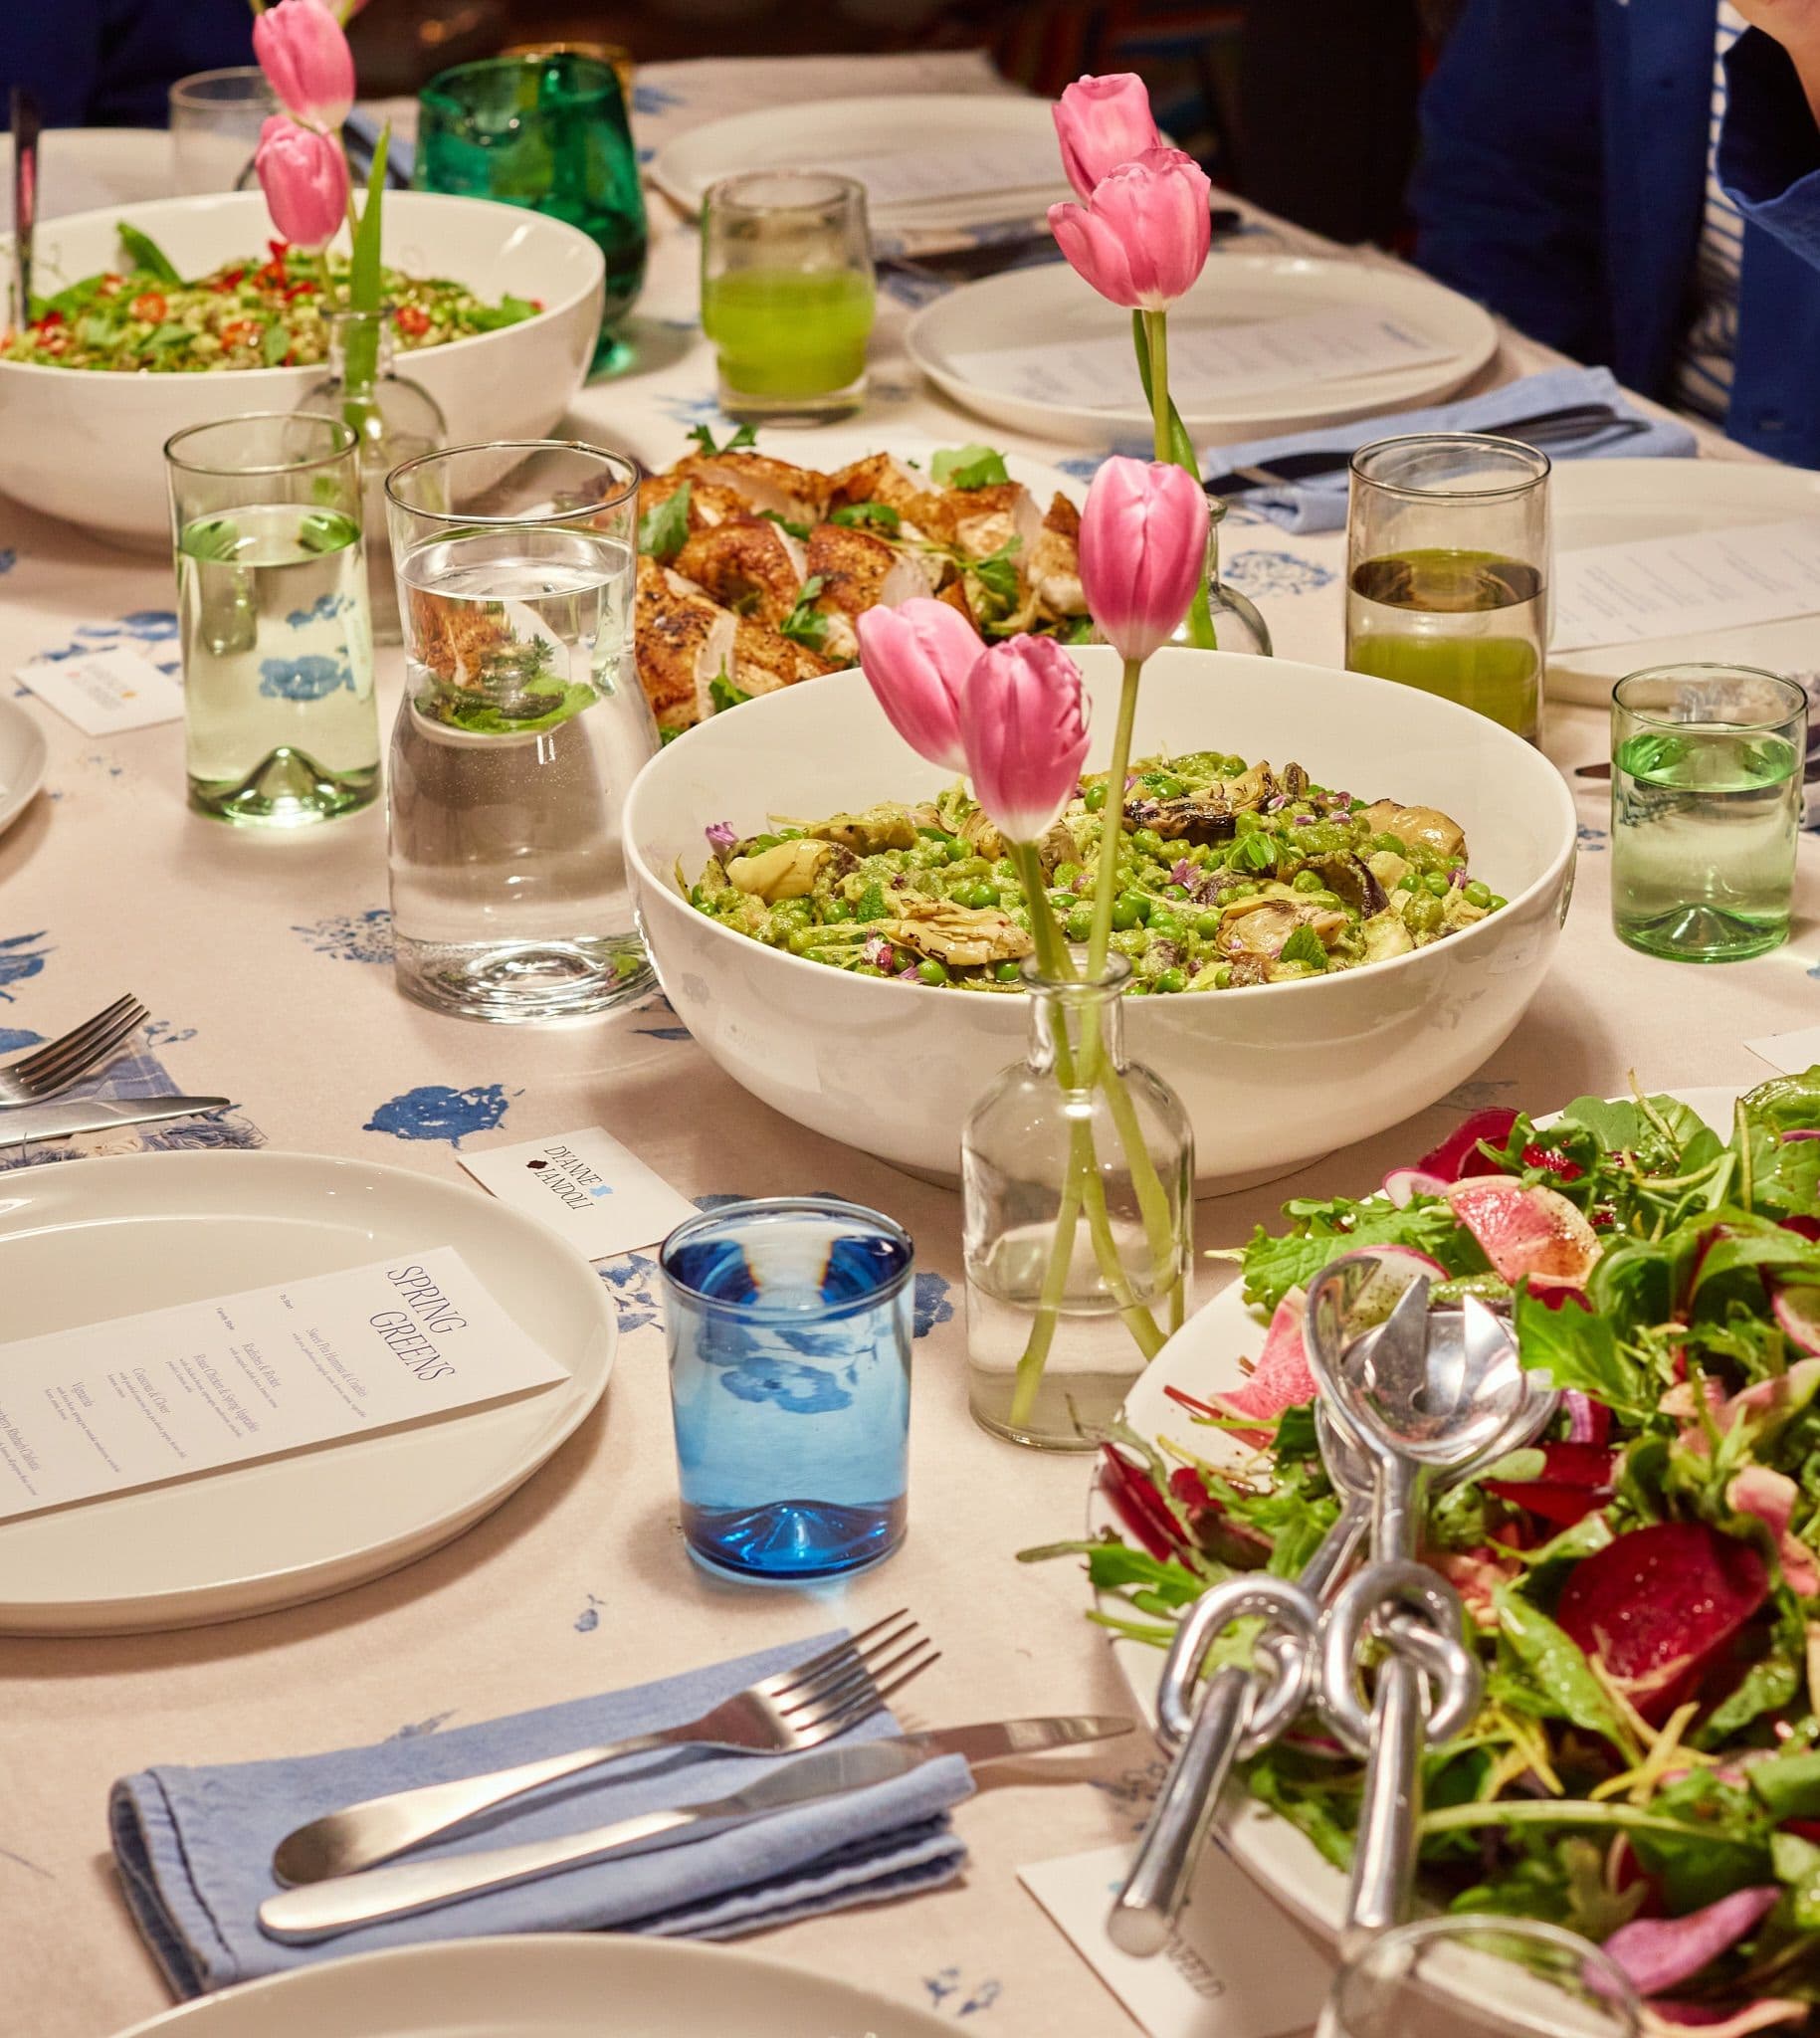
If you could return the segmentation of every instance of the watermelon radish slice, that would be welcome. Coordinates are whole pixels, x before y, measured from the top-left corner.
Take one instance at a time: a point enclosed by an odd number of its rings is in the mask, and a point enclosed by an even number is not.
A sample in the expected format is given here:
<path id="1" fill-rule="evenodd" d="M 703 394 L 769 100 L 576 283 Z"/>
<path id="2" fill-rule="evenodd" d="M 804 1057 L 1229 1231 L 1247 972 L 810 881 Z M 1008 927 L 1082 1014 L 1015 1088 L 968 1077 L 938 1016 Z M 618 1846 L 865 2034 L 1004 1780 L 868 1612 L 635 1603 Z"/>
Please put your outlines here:
<path id="1" fill-rule="evenodd" d="M 1631 1530 L 1575 1564 L 1561 1593 L 1555 1616 L 1562 1629 L 1591 1657 L 1595 1657 L 1646 1721 L 1659 1724 L 1694 1690 L 1703 1674 L 1764 1602 L 1770 1589 L 1767 1565 L 1753 1546 L 1699 1523 L 1669 1523 Z"/>
<path id="2" fill-rule="evenodd" d="M 1820 1287 L 1785 1287 L 1776 1293 L 1772 1307 L 1778 1325 L 1793 1343 L 1806 1354 L 1820 1357 Z"/>
<path id="3" fill-rule="evenodd" d="M 1303 1342 L 1303 1328 L 1307 1300 L 1305 1291 L 1296 1288 L 1284 1296 L 1272 1318 L 1265 1344 L 1250 1379 L 1241 1388 L 1212 1396 L 1223 1412 L 1273 1422 L 1288 1408 L 1313 1402 L 1318 1388 L 1309 1368 Z M 1258 1445 L 1269 1441 L 1271 1433 L 1267 1428 L 1234 1432 L 1244 1440 Z"/>
<path id="4" fill-rule="evenodd" d="M 1481 1140 L 1498 1149 L 1507 1145 L 1519 1114 L 1503 1108 L 1481 1111 L 1470 1116 L 1451 1136 L 1414 1164 L 1415 1171 L 1438 1178 L 1443 1184 L 1457 1182 L 1467 1173 L 1482 1173 L 1486 1157 L 1478 1150 Z"/>
<path id="5" fill-rule="evenodd" d="M 1476 1239 L 1497 1272 L 1513 1283 L 1525 1277 L 1532 1288 L 1580 1287 L 1601 1252 L 1601 1243 L 1582 1212 L 1557 1192 L 1539 1185 L 1527 1186 L 1510 1176 L 1476 1175 L 1456 1182 L 1445 1193 L 1457 1216 Z"/>
<path id="6" fill-rule="evenodd" d="M 1392 1170 L 1385 1175 L 1382 1186 L 1386 1197 L 1396 1208 L 1407 1208 L 1417 1194 L 1440 1196 L 1448 1185 L 1447 1179 L 1420 1169 L 1406 1167 Z"/>

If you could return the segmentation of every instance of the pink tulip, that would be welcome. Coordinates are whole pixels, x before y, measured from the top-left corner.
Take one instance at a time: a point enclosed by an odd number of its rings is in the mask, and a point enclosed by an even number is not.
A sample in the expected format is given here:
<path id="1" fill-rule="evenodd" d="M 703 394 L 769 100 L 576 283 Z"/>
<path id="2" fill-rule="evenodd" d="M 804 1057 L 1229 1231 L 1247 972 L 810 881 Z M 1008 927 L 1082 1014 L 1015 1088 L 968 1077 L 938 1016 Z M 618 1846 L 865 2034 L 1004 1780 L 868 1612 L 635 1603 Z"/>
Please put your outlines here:
<path id="1" fill-rule="evenodd" d="M 1181 467 L 1114 457 L 1102 464 L 1090 488 L 1079 534 L 1080 575 L 1090 610 L 1103 637 L 1126 659 L 1141 662 L 1169 639 L 1185 615 L 1205 569 L 1209 524 L 1208 501 L 1198 479 Z"/>
<path id="2" fill-rule="evenodd" d="M 1019 635 L 983 652 L 968 675 L 960 700 L 959 728 L 975 798 L 1004 838 L 1015 843 L 1040 842 L 1076 791 L 1089 744 L 1086 702 L 1079 670 L 1054 639 Z"/>
<path id="3" fill-rule="evenodd" d="M 1048 209 L 1050 228 L 1070 264 L 1100 294 L 1125 309 L 1161 310 L 1188 292 L 1200 275 L 1210 249 L 1210 181 L 1188 154 L 1156 146 L 1109 172 L 1085 204 L 1062 203 Z"/>
<path id="4" fill-rule="evenodd" d="M 330 132 L 338 131 L 349 111 L 355 96 L 355 69 L 347 39 L 333 11 L 320 0 L 278 0 L 278 4 L 255 16 L 252 33 L 256 56 L 282 106 L 299 122 Z"/>
<path id="5" fill-rule="evenodd" d="M 967 767 L 957 727 L 957 706 L 968 674 L 982 653 L 981 641 L 963 616 L 947 603 L 915 597 L 895 608 L 873 607 L 858 618 L 862 669 L 893 726 L 911 748 L 930 762 L 959 774 Z"/>
<path id="6" fill-rule="evenodd" d="M 1052 110 L 1067 178 L 1082 200 L 1090 200 L 1097 185 L 1113 169 L 1163 144 L 1151 113 L 1146 88 L 1136 74 L 1124 73 L 1098 77 L 1088 76 L 1067 87 Z"/>
<path id="7" fill-rule="evenodd" d="M 346 216 L 349 188 L 346 161 L 339 141 L 279 114 L 265 120 L 254 161 L 274 224 L 284 239 L 301 249 L 314 251 L 326 245 Z M 313 7 L 317 0 L 303 0 Z"/>

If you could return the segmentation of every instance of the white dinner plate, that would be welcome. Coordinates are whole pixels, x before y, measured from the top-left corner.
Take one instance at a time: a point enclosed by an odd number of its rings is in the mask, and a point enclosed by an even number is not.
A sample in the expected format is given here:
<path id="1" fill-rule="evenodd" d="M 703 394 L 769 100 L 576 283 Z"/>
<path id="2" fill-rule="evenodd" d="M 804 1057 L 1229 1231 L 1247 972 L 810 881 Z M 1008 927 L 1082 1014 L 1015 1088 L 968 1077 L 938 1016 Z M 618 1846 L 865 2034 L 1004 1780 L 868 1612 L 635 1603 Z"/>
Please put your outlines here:
<path id="1" fill-rule="evenodd" d="M 79 1159 L 0 1174 L 0 1320 L 10 1340 L 371 1263 L 393 1252 L 453 1245 L 506 1312 L 569 1376 L 566 1384 L 442 1420 L 0 1523 L 0 1634 L 117 1633 L 199 1625 L 310 1600 L 380 1575 L 446 1542 L 503 1501 L 558 1448 L 601 1397 L 617 1339 L 609 1298 L 594 1271 L 547 1228 L 479 1192 L 395 1167 L 312 1155 L 250 1151 L 202 1151 Z"/>
<path id="2" fill-rule="evenodd" d="M 1612 459 L 1567 460 L 1554 467 L 1551 482 L 1554 550 L 1666 537 L 1820 514 L 1820 472 L 1764 463 L 1695 459 Z M 1810 616 L 1550 656 L 1546 684 L 1549 697 L 1604 708 L 1616 681 L 1631 672 L 1666 663 L 1715 661 L 1760 667 L 1779 674 L 1813 674 L 1820 665 L 1820 620 Z"/>
<path id="3" fill-rule="evenodd" d="M 1121 1420 L 1144 1439 L 1168 1438 L 1208 1460 L 1222 1452 L 1221 1440 L 1166 1394 L 1171 1385 L 1200 1399 L 1241 1386 L 1247 1376 L 1240 1360 L 1257 1358 L 1266 1330 L 1243 1302 L 1241 1281 L 1235 1279 L 1177 1332 L 1136 1381 L 1121 1412 Z M 1322 1858 L 1297 1827 L 1263 1807 L 1235 1786 L 1225 1801 L 1218 1824 L 1222 1842 L 1241 1866 L 1287 1910 L 1329 1942 L 1337 1942 L 1344 1913 L 1346 1876 Z M 1164 1652 L 1135 1642 L 1115 1639 L 1111 1643 L 1121 1677 L 1147 1723 L 1155 1726 L 1155 1696 Z M 1723 1135 L 1729 1136 L 1733 1105 L 1741 1088 L 1689 1088 L 1672 1093 Z M 1121 1526 L 1097 1482 L 1089 1499 L 1089 1535 Z M 1101 1610 L 1112 1613 L 1127 1611 L 1114 1596 L 1106 1595 Z M 1243 1445 L 1225 1446 L 1235 1459 L 1244 1455 Z"/>
<path id="4" fill-rule="evenodd" d="M 171 137 L 166 130 L 130 128 L 53 128 L 45 130 L 40 142 L 41 220 L 111 205 L 168 197 L 174 192 Z M 12 224 L 12 145 L 10 135 L 0 134 L 0 232 L 10 232 Z"/>
<path id="5" fill-rule="evenodd" d="M 706 123 L 665 143 L 649 169 L 653 181 L 692 215 L 699 212 L 708 186 L 724 176 L 755 169 L 820 169 L 852 174 L 874 165 L 896 180 L 910 170 L 938 182 L 941 165 L 978 165 L 985 173 L 1016 165 L 1012 183 L 995 174 L 979 189 L 951 188 L 917 196 L 901 183 L 869 189 L 869 215 L 874 231 L 945 230 L 1041 216 L 1050 204 L 1073 197 L 1061 164 L 1049 102 L 1017 93 L 880 96 L 769 107 Z"/>
<path id="6" fill-rule="evenodd" d="M 952 2026 L 864 1990 L 747 1952 L 678 1941 L 603 1935 L 552 1935 L 475 1939 L 386 1950 L 305 1967 L 178 2007 L 119 2034 L 117 2038 L 951 2038 Z"/>
<path id="7" fill-rule="evenodd" d="M 48 743 L 37 717 L 14 701 L 0 698 L 0 833 L 21 815 L 42 782 L 48 757 Z"/>
<path id="8" fill-rule="evenodd" d="M 1481 306 L 1409 270 L 1282 254 L 1214 253 L 1195 287 L 1170 312 L 1172 338 L 1201 326 L 1225 326 L 1349 310 L 1392 319 L 1447 350 L 1444 357 L 1375 373 L 1321 380 L 1287 373 L 1280 384 L 1248 387 L 1216 400 L 1177 389 L 1176 400 L 1190 434 L 1203 446 L 1305 429 L 1441 399 L 1456 390 L 1491 359 L 1499 344 L 1495 323 Z M 1119 354 L 1119 378 L 1098 408 L 1032 400 L 977 382 L 964 357 L 990 350 L 1027 348 L 1050 342 L 1130 341 L 1131 315 L 1098 295 L 1065 263 L 985 279 L 937 299 L 915 316 L 907 331 L 907 346 L 917 367 L 946 395 L 976 414 L 1037 435 L 1095 447 L 1148 435 L 1150 420 L 1133 358 Z"/>

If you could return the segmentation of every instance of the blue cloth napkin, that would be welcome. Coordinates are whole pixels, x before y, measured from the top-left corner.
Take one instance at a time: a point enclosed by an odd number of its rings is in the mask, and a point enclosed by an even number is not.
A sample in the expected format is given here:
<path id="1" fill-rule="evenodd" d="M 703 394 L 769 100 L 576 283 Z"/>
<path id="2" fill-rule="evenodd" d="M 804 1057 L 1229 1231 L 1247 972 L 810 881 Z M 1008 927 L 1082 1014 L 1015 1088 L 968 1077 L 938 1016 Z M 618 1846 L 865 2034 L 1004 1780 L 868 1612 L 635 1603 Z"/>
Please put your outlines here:
<path id="1" fill-rule="evenodd" d="M 1630 405 L 1613 375 L 1605 368 L 1560 368 L 1537 373 L 1462 401 L 1208 450 L 1203 454 L 1204 472 L 1212 478 L 1297 453 L 1342 447 L 1351 450 L 1383 438 L 1430 430 L 1494 432 L 1516 420 L 1584 403 L 1609 403 L 1620 418 L 1640 419 L 1645 416 Z M 1291 486 L 1252 490 L 1233 500 L 1294 533 L 1308 533 L 1342 528 L 1346 522 L 1349 476 L 1346 468 Z M 1642 433 L 1604 433 L 1549 452 L 1551 460 L 1609 456 L 1686 458 L 1694 455 L 1698 444 L 1691 428 L 1681 422 L 1647 418 Z"/>
<path id="2" fill-rule="evenodd" d="M 448 1780 L 690 1720 L 759 1678 L 805 1660 L 840 1638 L 831 1634 L 648 1685 L 455 1730 L 317 1755 L 201 1768 L 153 1767 L 116 1781 L 108 1804 L 112 1845 L 130 1911 L 175 1991 L 185 1998 L 303 1964 L 400 1944 L 485 1935 L 605 1929 L 713 1939 L 818 1913 L 937 1886 L 959 1873 L 966 1855 L 945 1814 L 973 1788 L 965 1762 L 944 1756 L 869 1789 L 796 1808 L 695 1843 L 588 1866 L 302 1947 L 268 1938 L 257 1924 L 257 1906 L 280 1889 L 270 1869 L 277 1841 L 302 1822 L 356 1800 L 415 1785 Z M 493 1821 L 421 1850 L 415 1858 L 555 1837 L 636 1815 L 729 1795 L 777 1767 L 775 1760 L 674 1748 L 635 1757 L 538 1794 Z M 845 1737 L 857 1743 L 897 1731 L 883 1712 Z"/>

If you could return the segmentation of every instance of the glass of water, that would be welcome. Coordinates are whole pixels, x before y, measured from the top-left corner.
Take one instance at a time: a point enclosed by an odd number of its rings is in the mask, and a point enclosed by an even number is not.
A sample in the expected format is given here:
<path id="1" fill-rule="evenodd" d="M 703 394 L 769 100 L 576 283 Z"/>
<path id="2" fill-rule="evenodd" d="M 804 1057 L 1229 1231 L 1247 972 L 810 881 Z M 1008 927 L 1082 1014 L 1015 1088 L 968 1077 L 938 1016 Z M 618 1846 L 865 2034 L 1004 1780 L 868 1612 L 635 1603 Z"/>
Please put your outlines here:
<path id="1" fill-rule="evenodd" d="M 1532 742 L 1539 734 L 1546 640 L 1549 560 L 1548 458 L 1519 442 L 1473 434 L 1428 433 L 1377 441 L 1352 455 L 1348 526 L 1345 664 L 1350 669 L 1435 693 L 1487 715 Z"/>
<path id="2" fill-rule="evenodd" d="M 1671 959 L 1714 962 L 1748 958 L 1772 950 L 1788 937 L 1803 791 L 1808 698 L 1800 685 L 1763 671 L 1718 665 L 1688 664 L 1643 670 L 1617 683 L 1612 704 L 1612 898 L 1614 928 L 1631 947 Z"/>
<path id="3" fill-rule="evenodd" d="M 1448 1914 L 1395 1928 L 1376 1936 L 1341 1964 L 1316 2029 L 1316 2038 L 1638 2038 L 1642 2018 L 1636 1990 L 1618 1964 L 1591 1941 L 1559 1926 L 1526 1919 Z"/>
<path id="4" fill-rule="evenodd" d="M 749 1579 L 796 1582 L 850 1573 L 887 1557 L 905 1536 L 912 1306 L 912 1241 L 893 1220 L 856 1204 L 820 1197 L 739 1202 L 687 1221 L 661 1248 L 683 1527 L 691 1553 L 709 1570 Z"/>
<path id="5" fill-rule="evenodd" d="M 356 435 L 341 420 L 305 413 L 254 413 L 178 432 L 165 445 L 177 573 L 190 804 L 204 813 L 240 824 L 288 828 L 329 819 L 370 803 L 379 789 L 378 734 L 362 535 Z"/>
<path id="6" fill-rule="evenodd" d="M 262 69 L 255 65 L 212 70 L 187 76 L 171 86 L 168 100 L 174 187 L 179 196 L 255 188 L 251 166 L 265 120 L 280 110 L 276 96 Z"/>
<path id="7" fill-rule="evenodd" d="M 388 514 L 407 661 L 406 686 L 391 748 L 388 842 L 396 965 L 400 986 L 420 1003 L 460 1016 L 506 1023 L 601 1013 L 648 989 L 652 975 L 636 930 L 621 833 L 624 794 L 660 739 L 635 668 L 631 631 L 638 465 L 618 454 L 575 443 L 521 442 L 448 449 L 402 464 L 387 480 Z"/>

